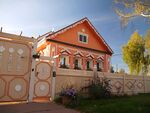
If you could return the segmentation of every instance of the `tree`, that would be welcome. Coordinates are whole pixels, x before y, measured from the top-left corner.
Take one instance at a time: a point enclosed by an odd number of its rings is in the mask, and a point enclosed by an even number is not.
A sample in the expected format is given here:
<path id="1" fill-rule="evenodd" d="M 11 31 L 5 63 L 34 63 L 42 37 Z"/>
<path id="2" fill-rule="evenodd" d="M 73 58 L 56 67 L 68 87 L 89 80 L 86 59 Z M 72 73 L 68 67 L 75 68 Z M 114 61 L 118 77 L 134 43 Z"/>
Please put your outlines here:
<path id="1" fill-rule="evenodd" d="M 145 37 L 145 45 L 146 49 L 150 50 L 150 29 L 149 29 L 146 34 Z"/>
<path id="2" fill-rule="evenodd" d="M 145 40 L 145 47 L 144 58 L 144 62 L 143 65 L 144 63 L 143 68 L 143 73 L 146 74 L 148 73 L 148 69 L 150 64 L 150 29 L 149 29 L 146 34 L 144 38 Z"/>
<path id="3" fill-rule="evenodd" d="M 131 37 L 127 44 L 122 47 L 122 51 L 124 63 L 125 62 L 128 66 L 131 74 L 133 74 L 133 72 L 138 75 L 140 71 L 141 71 L 143 66 L 144 58 L 145 45 L 144 41 L 140 35 L 139 36 L 138 32 L 134 32 L 131 36 Z"/>
<path id="4" fill-rule="evenodd" d="M 142 17 L 146 18 L 149 23 L 150 21 L 150 0 L 114 0 L 114 9 L 116 13 L 120 18 L 121 19 L 121 23 L 122 27 L 128 26 L 127 25 L 129 21 L 130 20 L 136 17 Z"/>

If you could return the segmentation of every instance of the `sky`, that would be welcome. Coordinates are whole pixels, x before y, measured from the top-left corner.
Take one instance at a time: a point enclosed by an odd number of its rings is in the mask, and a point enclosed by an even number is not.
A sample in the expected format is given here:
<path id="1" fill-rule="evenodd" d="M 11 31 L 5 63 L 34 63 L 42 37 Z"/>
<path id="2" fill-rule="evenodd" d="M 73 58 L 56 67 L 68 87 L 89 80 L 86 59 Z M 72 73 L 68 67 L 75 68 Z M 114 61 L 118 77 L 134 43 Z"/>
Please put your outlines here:
<path id="1" fill-rule="evenodd" d="M 22 36 L 23 35 L 31 37 L 31 36 L 36 37 L 52 30 L 53 29 L 55 31 L 87 16 L 89 20 L 90 20 L 97 30 L 103 37 L 108 44 L 112 49 L 114 51 L 114 55 L 112 56 L 111 63 L 114 67 L 115 71 L 118 67 L 118 70 L 122 68 L 126 70 L 128 73 L 128 70 L 127 65 L 123 62 L 121 54 L 121 47 L 125 44 L 126 44 L 130 37 L 132 33 L 136 30 L 143 36 L 150 27 L 150 24 L 147 24 L 143 18 L 139 17 L 130 22 L 129 23 L 126 29 L 121 29 L 120 21 L 118 16 L 114 12 L 112 4 L 113 4 L 113 0 L 0 0 L 0 27 L 3 27 L 3 32 L 14 33 L 19 35 L 22 30 L 23 32 Z"/>

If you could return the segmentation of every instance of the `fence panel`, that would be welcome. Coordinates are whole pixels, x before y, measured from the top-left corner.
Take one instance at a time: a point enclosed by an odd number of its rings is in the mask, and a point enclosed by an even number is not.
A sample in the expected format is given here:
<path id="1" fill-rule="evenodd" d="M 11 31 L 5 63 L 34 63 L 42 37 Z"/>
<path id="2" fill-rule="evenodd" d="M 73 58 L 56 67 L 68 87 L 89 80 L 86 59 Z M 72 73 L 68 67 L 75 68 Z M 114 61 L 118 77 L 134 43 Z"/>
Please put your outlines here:
<path id="1" fill-rule="evenodd" d="M 108 73 L 98 72 L 98 76 L 101 78 L 105 78 L 109 79 L 112 87 L 112 92 L 116 94 L 133 94 L 142 93 L 146 93 L 150 92 L 150 77 L 148 76 L 140 76 L 132 75 L 122 74 Z M 56 84 L 56 93 L 58 93 L 64 88 L 70 85 L 73 85 L 76 89 L 80 90 L 83 87 L 87 86 L 94 75 L 94 72 L 92 71 L 79 70 L 63 69 L 59 68 L 57 69 Z"/>

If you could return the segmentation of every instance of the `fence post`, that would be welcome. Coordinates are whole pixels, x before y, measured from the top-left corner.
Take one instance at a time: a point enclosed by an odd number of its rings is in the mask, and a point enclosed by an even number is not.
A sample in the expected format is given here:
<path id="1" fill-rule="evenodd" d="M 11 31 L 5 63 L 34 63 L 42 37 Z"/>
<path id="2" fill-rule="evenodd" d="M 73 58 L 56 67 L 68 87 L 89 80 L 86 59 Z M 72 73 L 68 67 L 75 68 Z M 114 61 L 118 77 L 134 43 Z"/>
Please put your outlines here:
<path id="1" fill-rule="evenodd" d="M 55 89 L 56 85 L 55 87 L 56 83 L 56 59 L 52 59 L 54 60 L 53 69 L 52 84 L 52 97 L 51 95 L 52 98 L 50 99 L 54 100 L 55 98 Z"/>
<path id="2" fill-rule="evenodd" d="M 95 82 L 97 82 L 98 74 L 96 65 L 94 65 L 93 72 L 94 83 Z"/>
<path id="3" fill-rule="evenodd" d="M 125 74 L 123 74 L 123 92 L 125 95 Z"/>
<path id="4" fill-rule="evenodd" d="M 146 93 L 146 86 L 145 75 L 143 75 L 143 81 L 144 89 L 144 93 Z"/>

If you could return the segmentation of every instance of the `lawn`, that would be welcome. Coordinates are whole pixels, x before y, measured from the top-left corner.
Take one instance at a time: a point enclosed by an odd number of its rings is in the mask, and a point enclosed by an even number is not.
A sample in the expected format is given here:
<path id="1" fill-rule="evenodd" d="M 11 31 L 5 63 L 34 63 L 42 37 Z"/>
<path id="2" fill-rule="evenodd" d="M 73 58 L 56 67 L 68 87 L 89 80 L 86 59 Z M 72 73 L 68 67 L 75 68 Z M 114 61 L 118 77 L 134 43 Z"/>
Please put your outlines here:
<path id="1" fill-rule="evenodd" d="M 73 108 L 83 112 L 84 113 L 150 113 L 150 94 L 141 94 L 139 95 L 133 96 L 127 97 L 129 96 L 123 97 L 114 97 L 110 99 L 102 99 L 98 100 L 86 99 L 80 99 L 80 102 L 77 104 L 79 105 L 73 106 Z"/>

